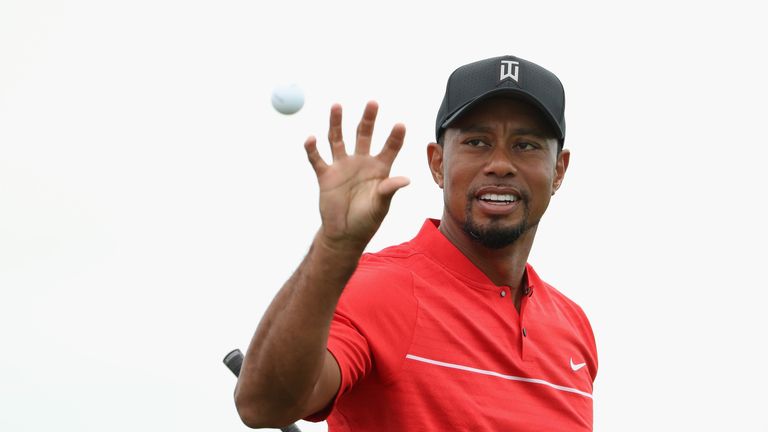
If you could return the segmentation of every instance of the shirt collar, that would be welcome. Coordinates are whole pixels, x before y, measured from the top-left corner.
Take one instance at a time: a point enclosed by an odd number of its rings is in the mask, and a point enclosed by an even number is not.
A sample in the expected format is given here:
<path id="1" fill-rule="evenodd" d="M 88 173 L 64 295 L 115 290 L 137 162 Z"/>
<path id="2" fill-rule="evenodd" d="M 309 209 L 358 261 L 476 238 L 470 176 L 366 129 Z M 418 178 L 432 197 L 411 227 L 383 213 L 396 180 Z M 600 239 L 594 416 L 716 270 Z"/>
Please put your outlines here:
<path id="1" fill-rule="evenodd" d="M 440 220 L 432 219 L 427 219 L 417 235 L 410 243 L 414 249 L 427 256 L 459 278 L 476 287 L 497 290 L 497 286 L 449 240 L 439 230 Z M 528 287 L 528 295 L 532 294 L 535 288 L 541 286 L 542 282 L 531 266 L 526 263 L 526 279 Z"/>

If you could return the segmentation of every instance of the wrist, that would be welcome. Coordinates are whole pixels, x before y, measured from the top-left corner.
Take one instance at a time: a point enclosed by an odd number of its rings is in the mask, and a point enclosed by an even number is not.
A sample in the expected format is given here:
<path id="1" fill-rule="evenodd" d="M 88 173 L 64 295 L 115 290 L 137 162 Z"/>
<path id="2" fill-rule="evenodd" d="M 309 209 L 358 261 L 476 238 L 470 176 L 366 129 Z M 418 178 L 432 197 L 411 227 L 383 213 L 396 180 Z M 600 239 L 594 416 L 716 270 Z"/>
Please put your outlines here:
<path id="1" fill-rule="evenodd" d="M 355 262 L 362 255 L 367 245 L 367 242 L 357 240 L 346 237 L 332 237 L 325 234 L 321 228 L 316 235 L 314 241 L 315 245 L 322 250 L 324 254 L 329 254 L 340 259 L 349 258 L 354 258 Z"/>
<path id="2" fill-rule="evenodd" d="M 320 252 L 326 255 L 330 255 L 337 259 L 345 260 L 350 258 L 357 262 L 357 259 L 362 255 L 365 250 L 367 243 L 343 238 L 335 238 L 325 235 L 321 229 L 315 236 L 315 247 L 320 249 Z"/>
<path id="3" fill-rule="evenodd" d="M 354 273 L 364 249 L 365 245 L 359 245 L 353 242 L 342 241 L 331 239 L 319 233 L 315 237 L 310 252 L 309 259 L 312 264 L 312 273 L 318 278 L 327 282 L 332 286 L 339 284 L 339 288 L 343 288 L 351 275 Z"/>

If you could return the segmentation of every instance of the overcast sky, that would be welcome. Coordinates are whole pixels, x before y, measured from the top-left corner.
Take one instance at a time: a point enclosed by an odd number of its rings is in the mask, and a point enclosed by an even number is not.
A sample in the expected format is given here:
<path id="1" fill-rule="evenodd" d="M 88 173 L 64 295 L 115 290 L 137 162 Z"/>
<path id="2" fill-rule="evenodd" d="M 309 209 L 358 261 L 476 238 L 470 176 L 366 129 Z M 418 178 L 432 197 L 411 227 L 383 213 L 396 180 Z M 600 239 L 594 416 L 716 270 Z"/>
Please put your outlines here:
<path id="1" fill-rule="evenodd" d="M 559 75 L 566 89 L 567 146 L 573 152 L 566 178 L 540 227 L 530 260 L 541 276 L 582 306 L 593 324 L 601 362 L 595 386 L 595 431 L 767 431 L 766 305 L 764 171 L 766 160 L 766 76 L 764 15 L 744 2 L 642 2 L 449 2 L 383 1 L 379 2 L 137 1 L 132 2 L 4 0 L 0 1 L 0 363 L 0 431 L 243 431 L 231 398 L 235 380 L 220 361 L 233 348 L 245 349 L 266 306 L 303 256 L 319 223 L 316 182 L 301 145 L 310 133 L 319 136 L 324 155 L 328 108 L 336 101 L 345 106 L 345 132 L 351 137 L 366 100 L 379 101 L 378 144 L 396 121 L 407 124 L 406 142 L 392 174 L 409 176 L 413 183 L 396 195 L 389 216 L 368 248 L 373 251 L 414 237 L 425 218 L 441 216 L 442 198 L 427 169 L 426 151 L 448 74 L 460 64 L 509 53 L 538 63 Z M 307 92 L 304 109 L 291 117 L 278 114 L 269 103 L 273 86 L 294 81 Z M 327 427 L 301 422 L 304 431 L 324 431 Z"/>

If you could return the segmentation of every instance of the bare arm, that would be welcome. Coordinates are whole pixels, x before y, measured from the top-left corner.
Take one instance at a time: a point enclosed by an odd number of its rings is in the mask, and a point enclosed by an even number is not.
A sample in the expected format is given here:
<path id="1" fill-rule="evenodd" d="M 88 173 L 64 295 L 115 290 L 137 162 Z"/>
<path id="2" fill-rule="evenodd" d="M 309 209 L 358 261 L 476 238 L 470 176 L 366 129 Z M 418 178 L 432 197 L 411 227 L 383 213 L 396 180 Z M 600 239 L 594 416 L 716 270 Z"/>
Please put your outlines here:
<path id="1" fill-rule="evenodd" d="M 368 102 L 358 128 L 354 154 L 347 155 L 341 132 L 341 106 L 332 106 L 328 138 L 331 146 L 333 161 L 329 166 L 317 152 L 315 137 L 310 137 L 305 144 L 308 158 L 317 176 L 320 189 L 320 208 L 322 225 L 315 237 L 308 253 L 298 268 L 277 294 L 263 317 L 249 345 L 235 392 L 237 409 L 244 423 L 252 427 L 283 426 L 321 410 L 333 399 L 340 385 L 339 366 L 326 349 L 330 325 L 337 302 L 367 244 L 383 221 L 394 193 L 409 183 L 402 177 L 389 177 L 390 168 L 403 142 L 405 129 L 401 124 L 395 125 L 381 152 L 375 156 L 369 155 L 372 134 L 378 107 L 374 102 Z"/>

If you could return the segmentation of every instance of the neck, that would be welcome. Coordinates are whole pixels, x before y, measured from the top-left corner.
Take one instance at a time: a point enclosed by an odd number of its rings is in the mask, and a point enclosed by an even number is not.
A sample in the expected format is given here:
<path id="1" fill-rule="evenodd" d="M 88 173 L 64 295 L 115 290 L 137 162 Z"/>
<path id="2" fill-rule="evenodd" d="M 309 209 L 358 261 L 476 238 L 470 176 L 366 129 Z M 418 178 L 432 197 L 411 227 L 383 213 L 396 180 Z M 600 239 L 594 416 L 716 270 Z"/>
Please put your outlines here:
<path id="1" fill-rule="evenodd" d="M 513 299 L 519 299 L 525 275 L 526 265 L 536 232 L 536 226 L 531 227 L 513 243 L 500 249 L 491 249 L 484 246 L 475 240 L 461 228 L 452 223 L 444 216 L 438 229 L 477 267 L 495 284 L 501 286 L 508 286 L 514 295 Z"/>

